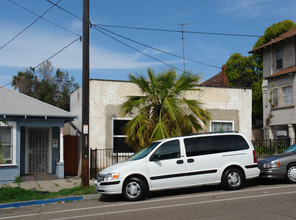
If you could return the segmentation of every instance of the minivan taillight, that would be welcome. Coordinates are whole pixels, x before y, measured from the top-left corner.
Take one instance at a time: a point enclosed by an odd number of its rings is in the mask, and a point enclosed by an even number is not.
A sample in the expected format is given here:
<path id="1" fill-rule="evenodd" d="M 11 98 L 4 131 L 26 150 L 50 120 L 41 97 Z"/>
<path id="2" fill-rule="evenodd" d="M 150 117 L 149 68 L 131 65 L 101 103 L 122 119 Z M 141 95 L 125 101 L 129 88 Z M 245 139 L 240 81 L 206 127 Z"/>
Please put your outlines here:
<path id="1" fill-rule="evenodd" d="M 255 150 L 253 150 L 253 159 L 254 163 L 257 163 L 257 158 Z"/>

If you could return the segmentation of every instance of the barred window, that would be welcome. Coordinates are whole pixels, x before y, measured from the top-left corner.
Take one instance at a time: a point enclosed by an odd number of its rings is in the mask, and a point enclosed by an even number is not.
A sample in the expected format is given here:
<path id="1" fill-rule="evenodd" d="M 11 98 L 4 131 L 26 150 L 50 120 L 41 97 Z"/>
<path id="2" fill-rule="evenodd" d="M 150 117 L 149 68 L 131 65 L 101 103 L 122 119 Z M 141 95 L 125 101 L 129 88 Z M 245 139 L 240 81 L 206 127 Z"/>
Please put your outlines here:
<path id="1" fill-rule="evenodd" d="M 113 118 L 113 152 L 116 153 L 132 153 L 134 152 L 134 148 L 131 146 L 130 146 L 125 142 L 126 140 L 127 135 L 124 134 L 123 129 L 126 124 L 126 123 L 130 121 L 130 119 L 119 119 Z"/>

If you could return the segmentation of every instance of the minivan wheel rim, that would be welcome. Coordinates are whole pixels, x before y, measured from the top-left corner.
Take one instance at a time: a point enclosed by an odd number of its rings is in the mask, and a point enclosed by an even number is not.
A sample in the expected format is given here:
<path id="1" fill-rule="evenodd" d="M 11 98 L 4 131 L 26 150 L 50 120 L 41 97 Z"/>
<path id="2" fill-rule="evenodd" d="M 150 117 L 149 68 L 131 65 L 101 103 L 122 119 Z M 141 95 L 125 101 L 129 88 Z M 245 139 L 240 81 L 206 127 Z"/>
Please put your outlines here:
<path id="1" fill-rule="evenodd" d="M 288 175 L 289 179 L 293 180 L 291 181 L 296 181 L 296 166 L 291 166 L 293 167 L 290 167 L 288 171 Z"/>
<path id="2" fill-rule="evenodd" d="M 231 174 L 230 172 L 227 179 L 230 186 L 235 187 L 240 186 L 241 183 L 241 179 L 239 174 L 235 172 L 231 172 Z"/>
<path id="3" fill-rule="evenodd" d="M 141 186 L 136 182 L 131 182 L 127 184 L 126 187 L 126 194 L 127 194 L 129 198 L 135 198 L 139 196 L 141 192 Z"/>

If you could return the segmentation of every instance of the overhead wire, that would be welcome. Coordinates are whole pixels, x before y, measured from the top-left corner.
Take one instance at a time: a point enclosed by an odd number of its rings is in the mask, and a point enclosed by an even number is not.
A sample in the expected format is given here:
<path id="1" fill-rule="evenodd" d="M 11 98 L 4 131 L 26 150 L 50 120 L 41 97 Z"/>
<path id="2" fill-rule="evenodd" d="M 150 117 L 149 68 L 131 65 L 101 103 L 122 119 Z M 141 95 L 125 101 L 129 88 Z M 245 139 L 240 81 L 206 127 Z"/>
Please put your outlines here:
<path id="1" fill-rule="evenodd" d="M 80 17 L 69 11 L 58 5 L 56 5 L 56 7 L 71 15 L 77 18 L 78 19 L 83 21 L 84 20 Z M 55 3 L 49 0 L 46 1 L 52 4 L 55 5 Z"/>
<path id="2" fill-rule="evenodd" d="M 43 16 L 48 12 L 60 2 L 62 0 L 60 0 L 56 3 L 55 3 L 42 14 L 29 25 L 21 31 L 11 39 L 3 45 L 0 48 L 0 50 L 4 48 L 6 46 L 11 42 L 14 40 L 24 32 L 28 29 L 35 23 Z"/>
<path id="3" fill-rule="evenodd" d="M 112 36 L 107 33 L 96 27 L 93 28 L 95 29 L 103 34 L 120 43 L 140 53 L 146 56 L 159 62 L 168 66 L 170 66 L 170 67 L 183 72 L 184 71 L 170 64 L 160 60 L 160 59 L 154 57 L 136 48 L 135 48 Z"/>
<path id="4" fill-rule="evenodd" d="M 43 17 L 40 18 L 51 24 L 64 30 L 77 36 L 81 36 L 81 35 L 74 32 L 70 30 L 55 23 Z M 12 0 L 7 0 L 19 7 L 38 17 L 39 17 L 41 16 L 36 13 L 15 2 Z"/>
<path id="5" fill-rule="evenodd" d="M 81 37 L 78 38 L 74 40 L 64 47 L 55 53 L 47 59 L 42 62 L 31 69 L 34 70 L 44 63 L 51 59 L 57 55 L 70 46 L 74 43 L 79 40 L 81 41 Z M 6 84 L 0 87 L 0 89 L 1 89 L 12 83 L 12 81 L 11 81 Z"/>
<path id="6" fill-rule="evenodd" d="M 127 40 L 138 44 L 146 47 L 157 51 L 163 53 L 179 58 L 183 59 L 183 57 L 166 51 L 156 48 L 140 42 L 134 40 L 126 37 L 122 35 L 116 33 L 101 27 L 99 27 L 95 25 L 92 25 L 97 27 L 114 35 L 118 36 Z M 189 61 L 203 65 L 210 67 L 217 68 L 217 69 L 221 69 L 221 67 L 219 67 L 209 64 L 194 60 L 193 59 L 185 58 L 185 60 Z"/>
<path id="7" fill-rule="evenodd" d="M 154 31 L 164 32 L 185 33 L 194 34 L 213 35 L 227 36 L 240 37 L 255 37 L 257 38 L 262 36 L 260 35 L 243 34 L 227 33 L 209 32 L 194 31 L 174 30 L 166 29 L 148 28 L 137 27 L 127 26 L 114 25 L 102 24 L 91 24 L 96 26 L 111 27 L 116 28 L 133 29 L 137 30 Z"/>

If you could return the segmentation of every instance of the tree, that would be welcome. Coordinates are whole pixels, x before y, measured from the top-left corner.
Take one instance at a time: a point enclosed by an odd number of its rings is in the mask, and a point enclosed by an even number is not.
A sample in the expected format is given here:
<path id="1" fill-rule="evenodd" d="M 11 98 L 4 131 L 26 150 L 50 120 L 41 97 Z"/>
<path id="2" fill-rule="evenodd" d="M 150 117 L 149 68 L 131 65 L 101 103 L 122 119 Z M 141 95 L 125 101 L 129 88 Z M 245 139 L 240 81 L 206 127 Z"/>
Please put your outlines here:
<path id="1" fill-rule="evenodd" d="M 34 86 L 34 76 L 31 69 L 26 69 L 26 71 L 24 72 L 19 71 L 17 75 L 18 76 L 13 76 L 13 79 L 11 84 L 14 88 L 15 90 L 18 89 L 20 93 L 27 94 L 25 95 L 33 96 L 34 94 L 33 90 Z"/>
<path id="2" fill-rule="evenodd" d="M 50 61 L 47 61 L 39 67 L 35 74 L 39 74 L 41 80 L 34 83 L 34 76 L 33 69 L 26 70 L 26 72 L 18 72 L 18 75 L 13 77 L 12 85 L 14 86 L 14 89 L 19 89 L 19 92 L 32 96 L 34 96 L 34 89 L 36 85 L 36 91 L 35 98 L 52 105 L 56 106 L 65 110 L 70 110 L 70 97 L 71 93 L 78 89 L 79 85 L 78 83 L 75 83 L 75 79 L 69 76 L 69 73 L 58 68 L 53 77 L 53 71 L 54 69 Z"/>
<path id="3" fill-rule="evenodd" d="M 249 56 L 242 56 L 239 52 L 231 55 L 226 64 L 226 73 L 229 80 L 228 86 L 233 87 L 248 87 L 252 88 L 252 119 L 253 125 L 256 125 L 256 121 L 258 120 L 262 121 L 263 116 L 262 95 L 262 86 L 261 86 L 263 78 L 262 74 L 263 72 L 263 58 L 262 54 L 253 54 Z M 295 27 L 295 23 L 289 20 L 285 20 L 274 24 L 266 29 L 263 36 L 260 37 L 254 45 L 253 49 L 257 48 L 269 42 L 273 39 Z"/>
<path id="4" fill-rule="evenodd" d="M 209 113 L 201 108 L 201 103 L 196 100 L 189 100 L 184 97 L 184 92 L 189 91 L 196 91 L 200 90 L 196 86 L 198 83 L 199 77 L 192 74 L 184 73 L 182 75 L 178 76 L 174 69 L 156 75 L 153 70 L 148 68 L 147 70 L 149 79 L 146 79 L 142 76 L 137 76 L 129 75 L 129 80 L 139 87 L 143 95 L 139 96 L 129 96 L 127 101 L 122 104 L 123 115 L 137 113 L 135 117 L 127 123 L 124 129 L 125 133 L 128 136 L 126 142 L 135 147 L 137 150 L 147 145 L 149 142 L 165 138 L 183 135 L 190 133 L 197 132 L 202 129 L 202 124 L 207 124 L 210 119 Z"/>

